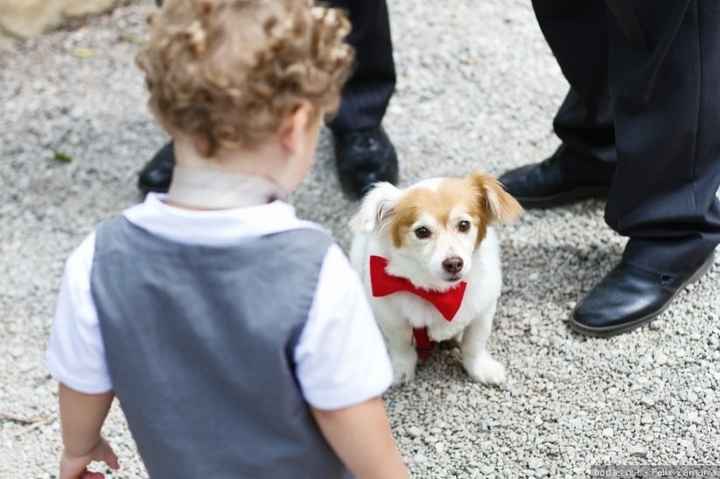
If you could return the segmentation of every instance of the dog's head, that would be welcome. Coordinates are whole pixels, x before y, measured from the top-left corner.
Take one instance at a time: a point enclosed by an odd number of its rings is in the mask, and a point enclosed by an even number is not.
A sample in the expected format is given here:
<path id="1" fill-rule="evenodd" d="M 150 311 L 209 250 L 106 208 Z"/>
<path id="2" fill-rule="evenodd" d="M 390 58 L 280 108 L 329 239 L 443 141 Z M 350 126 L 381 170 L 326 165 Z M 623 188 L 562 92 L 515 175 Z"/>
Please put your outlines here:
<path id="1" fill-rule="evenodd" d="M 388 183 L 378 183 L 365 197 L 359 211 L 351 221 L 351 227 L 357 233 L 363 232 L 378 235 L 386 241 L 389 251 L 387 273 L 410 279 L 416 286 L 436 290 L 445 290 L 462 280 L 471 268 L 473 254 L 485 238 L 488 226 L 497 222 L 505 223 L 513 221 L 521 214 L 522 208 L 494 177 L 477 172 L 465 178 L 443 178 L 424 181 L 403 190 Z"/>

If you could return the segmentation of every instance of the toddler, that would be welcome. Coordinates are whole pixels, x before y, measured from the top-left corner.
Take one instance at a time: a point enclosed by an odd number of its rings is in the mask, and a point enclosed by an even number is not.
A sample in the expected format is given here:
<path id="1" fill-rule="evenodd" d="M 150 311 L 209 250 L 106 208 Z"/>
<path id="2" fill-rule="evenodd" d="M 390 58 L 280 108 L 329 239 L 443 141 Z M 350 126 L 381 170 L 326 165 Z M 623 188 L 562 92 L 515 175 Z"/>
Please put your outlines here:
<path id="1" fill-rule="evenodd" d="M 360 283 L 340 249 L 320 226 L 298 219 L 284 199 L 302 181 L 312 166 L 321 120 L 338 107 L 339 94 L 352 62 L 352 49 L 343 42 L 351 27 L 342 12 L 314 5 L 311 0 L 168 0 L 151 22 L 151 37 L 137 58 L 145 74 L 153 115 L 174 140 L 178 165 L 168 195 L 150 194 L 144 202 L 101 224 L 68 258 L 47 354 L 49 370 L 60 384 L 59 399 L 64 448 L 60 466 L 60 479 L 103 477 L 86 469 L 92 461 L 103 461 L 116 470 L 119 463 L 109 443 L 102 438 L 101 429 L 113 399 L 117 397 L 148 473 L 154 479 L 404 478 L 409 476 L 392 437 L 381 396 L 392 380 L 390 362 Z"/>

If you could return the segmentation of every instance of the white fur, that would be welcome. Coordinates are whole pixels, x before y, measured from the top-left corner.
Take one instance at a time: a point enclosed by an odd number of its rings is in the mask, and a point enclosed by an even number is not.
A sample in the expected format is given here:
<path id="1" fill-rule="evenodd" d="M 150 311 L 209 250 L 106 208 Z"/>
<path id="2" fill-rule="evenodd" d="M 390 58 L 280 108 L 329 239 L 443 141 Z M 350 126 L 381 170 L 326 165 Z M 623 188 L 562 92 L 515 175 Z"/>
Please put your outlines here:
<path id="1" fill-rule="evenodd" d="M 375 316 L 386 340 L 394 371 L 394 384 L 413 380 L 417 361 L 417 354 L 412 341 L 412 329 L 426 327 L 431 340 L 442 341 L 454 338 L 460 342 L 464 368 L 472 379 L 489 384 L 500 384 L 506 380 L 505 368 L 490 355 L 487 348 L 497 301 L 501 291 L 501 271 L 499 241 L 494 228 L 488 227 L 486 236 L 475 249 L 476 230 L 474 225 L 471 234 L 461 234 L 457 231 L 434 235 L 432 240 L 421 241 L 412 235 L 403 248 L 396 248 L 392 243 L 387 225 L 392 215 L 392 207 L 406 191 L 382 182 L 366 196 L 359 211 L 351 221 L 354 236 L 351 252 L 351 261 L 363 280 Z M 460 256 L 465 263 L 462 280 L 468 283 L 462 305 L 451 322 L 446 321 L 432 304 L 412 294 L 398 293 L 378 298 L 372 297 L 369 270 L 369 258 L 373 254 L 389 259 L 387 273 L 407 278 L 417 286 L 437 290 L 445 290 L 458 283 L 444 280 L 441 262 L 448 256 Z M 425 180 L 409 188 L 424 187 L 434 189 L 441 179 Z M 421 214 L 411 231 L 419 225 L 433 224 L 434 217 Z M 463 219 L 464 211 L 451 212 L 451 218 Z"/>

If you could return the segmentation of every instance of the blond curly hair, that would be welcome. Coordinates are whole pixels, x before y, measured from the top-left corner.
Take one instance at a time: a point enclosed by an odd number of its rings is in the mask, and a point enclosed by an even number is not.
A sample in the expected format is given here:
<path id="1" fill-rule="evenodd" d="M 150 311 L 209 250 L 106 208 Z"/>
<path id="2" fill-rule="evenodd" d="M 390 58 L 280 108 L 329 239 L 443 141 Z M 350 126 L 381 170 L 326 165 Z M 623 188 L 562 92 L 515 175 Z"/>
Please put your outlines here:
<path id="1" fill-rule="evenodd" d="M 315 5 L 314 0 L 167 0 L 161 11 L 150 17 L 151 33 L 149 41 L 138 54 L 137 63 L 144 72 L 150 94 L 149 105 L 161 124 L 172 134 L 179 133 L 204 140 L 207 147 L 204 156 L 212 156 L 218 148 L 253 148 L 266 140 L 279 129 L 282 121 L 306 100 L 317 113 L 330 113 L 338 108 L 341 88 L 348 77 L 354 50 L 343 41 L 350 31 L 350 23 L 342 11 Z"/>

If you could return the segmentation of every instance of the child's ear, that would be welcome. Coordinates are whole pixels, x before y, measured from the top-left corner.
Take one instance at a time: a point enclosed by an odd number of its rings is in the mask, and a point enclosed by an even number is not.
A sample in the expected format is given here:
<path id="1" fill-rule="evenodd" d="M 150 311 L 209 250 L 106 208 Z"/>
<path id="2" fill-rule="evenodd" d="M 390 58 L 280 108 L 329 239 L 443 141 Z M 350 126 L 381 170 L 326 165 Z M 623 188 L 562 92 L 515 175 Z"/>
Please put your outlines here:
<path id="1" fill-rule="evenodd" d="M 359 210 L 350 221 L 350 226 L 353 232 L 360 233 L 368 233 L 373 231 L 382 229 L 388 222 L 394 213 L 394 206 L 400 195 L 400 190 L 390 183 L 386 182 L 381 182 L 375 184 L 371 190 L 365 195 Z"/>
<path id="2" fill-rule="evenodd" d="M 502 185 L 495 177 L 479 172 L 475 172 L 470 176 L 470 180 L 478 192 L 479 199 L 481 206 L 488 214 L 492 222 L 506 223 L 510 223 L 517 219 L 523 212 L 523 208 L 512 195 L 506 192 Z"/>
<path id="3" fill-rule="evenodd" d="M 192 138 L 192 142 L 194 147 L 196 151 L 200 156 L 204 158 L 208 158 L 212 156 L 216 151 L 215 145 L 211 141 L 207 136 L 197 135 Z"/>
<path id="4" fill-rule="evenodd" d="M 303 149 L 307 131 L 310 121 L 312 111 L 312 107 L 309 102 L 300 102 L 297 106 L 284 120 L 280 127 L 278 134 L 280 143 L 288 153 L 293 154 Z"/>

